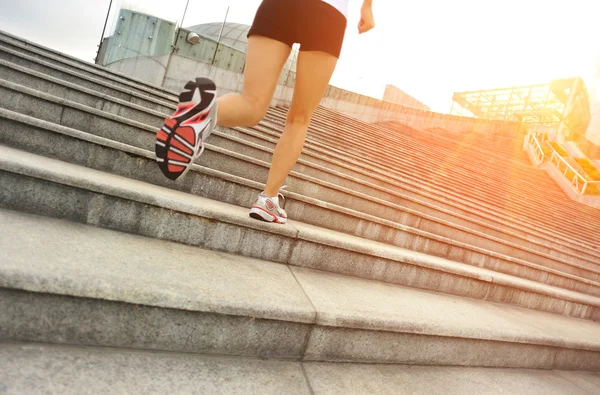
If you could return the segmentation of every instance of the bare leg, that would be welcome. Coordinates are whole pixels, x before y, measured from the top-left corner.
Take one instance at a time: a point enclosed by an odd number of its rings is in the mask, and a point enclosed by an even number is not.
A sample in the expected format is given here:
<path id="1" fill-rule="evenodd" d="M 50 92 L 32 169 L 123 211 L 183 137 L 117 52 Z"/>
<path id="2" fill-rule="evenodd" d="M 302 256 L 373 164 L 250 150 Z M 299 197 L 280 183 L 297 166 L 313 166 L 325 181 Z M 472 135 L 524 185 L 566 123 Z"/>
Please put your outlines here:
<path id="1" fill-rule="evenodd" d="M 244 86 L 242 94 L 228 94 L 221 97 L 217 100 L 217 120 L 218 124 L 225 127 L 244 126 L 254 126 L 263 118 L 270 104 L 284 65 L 291 51 L 290 47 L 278 41 L 265 37 L 252 35 L 249 39 L 244 76 Z"/>
<path id="2" fill-rule="evenodd" d="M 273 197 L 277 196 L 279 190 L 300 156 L 303 147 L 308 126 L 314 111 L 320 102 L 337 63 L 337 58 L 325 52 L 310 51 L 312 52 L 300 52 L 297 67 L 297 75 L 292 103 L 287 118 L 285 129 L 275 149 L 264 195 Z"/>

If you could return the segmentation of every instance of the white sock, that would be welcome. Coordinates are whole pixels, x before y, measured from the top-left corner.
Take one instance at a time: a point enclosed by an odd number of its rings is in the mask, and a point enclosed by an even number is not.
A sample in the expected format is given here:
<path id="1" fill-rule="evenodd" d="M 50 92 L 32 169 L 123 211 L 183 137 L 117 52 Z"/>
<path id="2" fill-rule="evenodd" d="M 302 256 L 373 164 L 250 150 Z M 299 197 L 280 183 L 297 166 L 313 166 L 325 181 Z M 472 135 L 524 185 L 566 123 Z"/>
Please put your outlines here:
<path id="1" fill-rule="evenodd" d="M 278 207 L 279 205 L 279 201 L 278 196 L 274 197 L 269 197 L 266 195 L 262 194 L 262 196 L 270 198 Z"/>

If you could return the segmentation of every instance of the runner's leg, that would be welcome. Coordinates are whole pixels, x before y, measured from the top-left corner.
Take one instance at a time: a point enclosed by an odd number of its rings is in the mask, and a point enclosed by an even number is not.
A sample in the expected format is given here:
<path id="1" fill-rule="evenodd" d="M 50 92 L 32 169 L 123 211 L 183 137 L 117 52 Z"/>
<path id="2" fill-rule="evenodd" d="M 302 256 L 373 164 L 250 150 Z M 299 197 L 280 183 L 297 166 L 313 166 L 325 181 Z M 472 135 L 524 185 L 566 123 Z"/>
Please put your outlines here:
<path id="1" fill-rule="evenodd" d="M 304 143 L 306 134 L 312 115 L 322 98 L 335 68 L 338 59 L 329 53 L 317 51 L 301 51 L 298 60 L 295 85 L 292 103 L 287 116 L 285 129 L 275 149 L 266 187 L 263 193 L 267 196 L 276 197 L 279 190 L 300 156 Z"/>
<path id="2" fill-rule="evenodd" d="M 269 106 L 273 96 L 284 65 L 292 49 L 287 44 L 265 37 L 256 35 L 249 36 L 244 75 L 244 85 L 242 94 L 233 93 L 222 96 L 217 101 L 217 123 L 224 127 L 247 126 L 254 126 L 263 118 Z"/>

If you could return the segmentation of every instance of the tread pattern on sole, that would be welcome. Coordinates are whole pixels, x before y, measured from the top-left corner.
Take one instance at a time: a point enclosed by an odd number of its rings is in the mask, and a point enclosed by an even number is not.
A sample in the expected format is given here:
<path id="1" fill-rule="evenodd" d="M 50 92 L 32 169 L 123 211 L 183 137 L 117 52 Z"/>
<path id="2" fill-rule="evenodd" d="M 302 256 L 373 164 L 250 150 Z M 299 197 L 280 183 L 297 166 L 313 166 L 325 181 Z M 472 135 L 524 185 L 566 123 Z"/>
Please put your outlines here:
<path id="1" fill-rule="evenodd" d="M 207 127 L 212 126 L 211 122 L 203 128 L 198 135 L 192 125 L 204 122 L 208 118 L 216 100 L 216 86 L 214 82 L 206 78 L 196 78 L 195 81 L 189 81 L 180 95 L 177 109 L 171 117 L 166 119 L 162 128 L 157 131 L 156 138 L 155 152 L 157 164 L 165 176 L 171 180 L 175 180 L 186 173 L 194 159 L 204 150 L 202 137 Z M 193 103 L 198 100 L 198 103 Z"/>

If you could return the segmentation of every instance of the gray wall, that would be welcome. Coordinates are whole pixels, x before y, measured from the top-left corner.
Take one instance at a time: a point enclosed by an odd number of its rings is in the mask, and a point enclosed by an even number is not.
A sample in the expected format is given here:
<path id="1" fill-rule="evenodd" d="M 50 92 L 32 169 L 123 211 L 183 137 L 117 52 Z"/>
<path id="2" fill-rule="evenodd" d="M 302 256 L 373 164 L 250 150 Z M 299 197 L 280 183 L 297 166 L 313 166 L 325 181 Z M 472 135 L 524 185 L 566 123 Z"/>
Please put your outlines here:
<path id="1" fill-rule="evenodd" d="M 104 41 L 101 51 L 102 56 L 98 61 L 99 64 L 106 65 L 122 60 L 137 57 L 159 56 L 170 54 L 176 28 L 174 23 L 149 15 L 128 10 L 120 10 L 114 34 L 109 38 Z"/>

